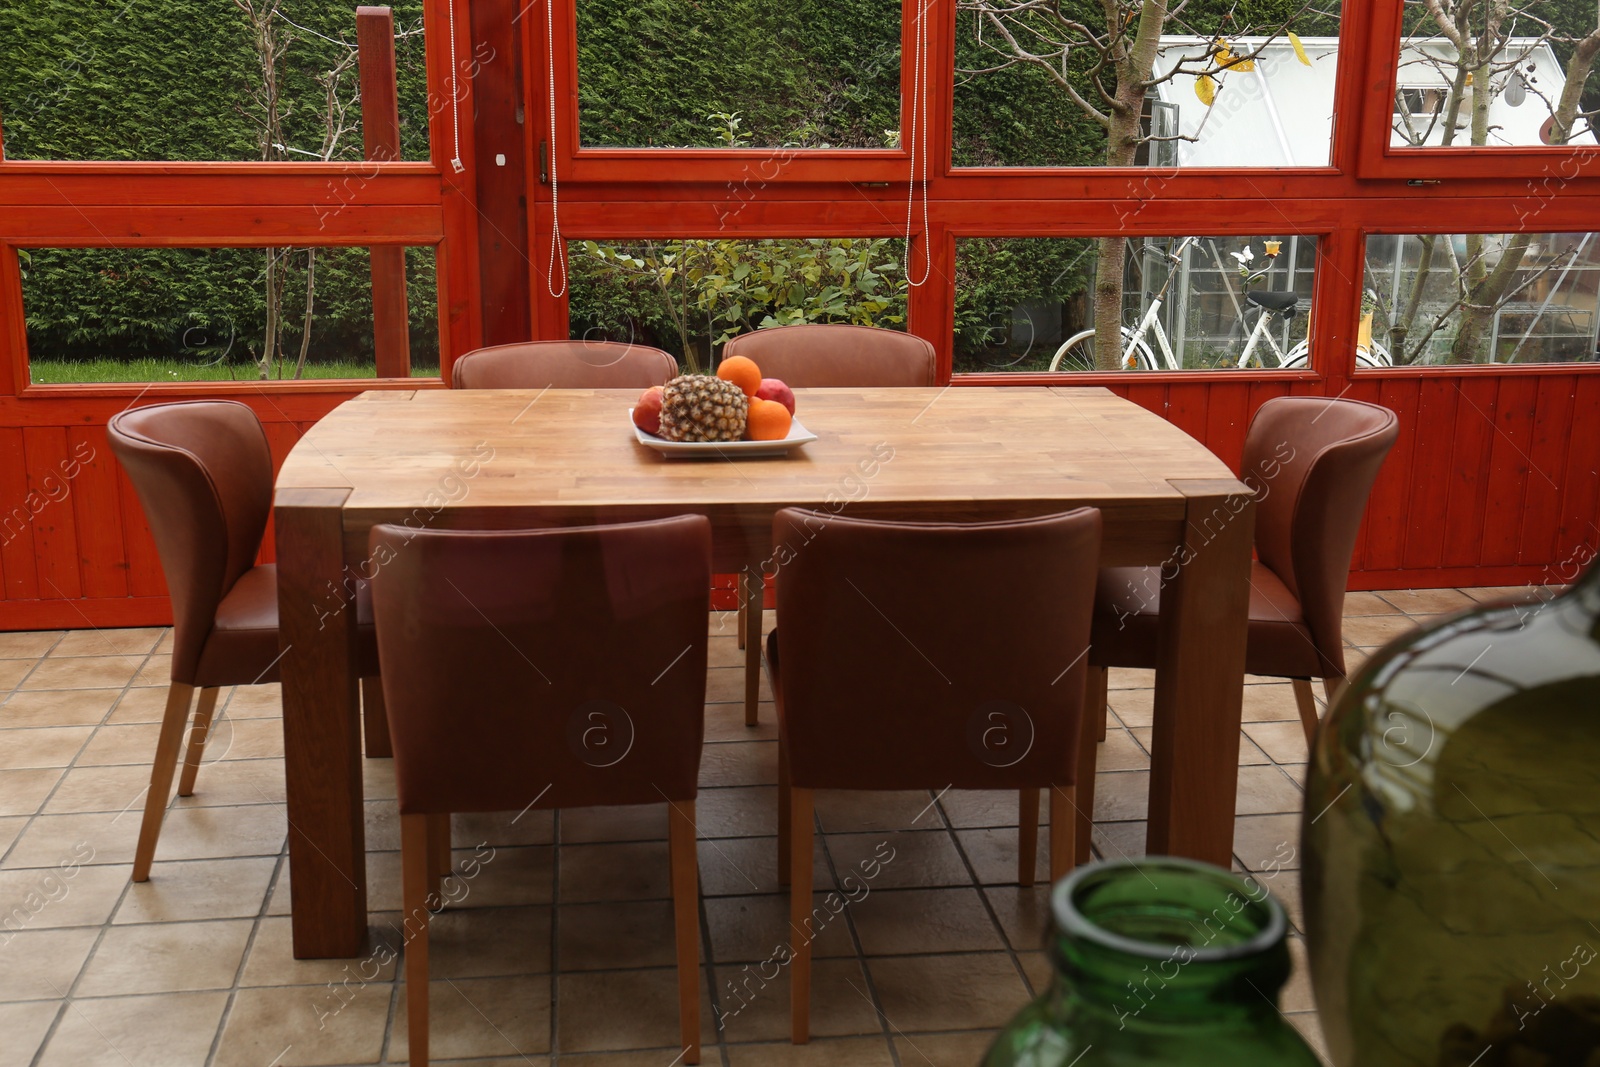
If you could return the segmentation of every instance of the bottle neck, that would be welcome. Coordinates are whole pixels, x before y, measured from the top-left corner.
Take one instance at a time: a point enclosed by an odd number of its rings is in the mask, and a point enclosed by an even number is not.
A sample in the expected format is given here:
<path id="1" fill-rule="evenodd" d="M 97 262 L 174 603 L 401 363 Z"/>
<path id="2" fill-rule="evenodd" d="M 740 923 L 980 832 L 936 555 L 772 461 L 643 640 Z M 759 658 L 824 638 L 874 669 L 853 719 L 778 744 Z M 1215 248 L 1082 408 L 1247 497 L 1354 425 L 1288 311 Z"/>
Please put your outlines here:
<path id="1" fill-rule="evenodd" d="M 1085 869 L 1058 886 L 1054 899 L 1058 932 L 1052 947 L 1058 996 L 1075 998 L 1084 1008 L 1110 1017 L 1119 1028 L 1242 1022 L 1276 1014 L 1278 993 L 1289 975 L 1290 963 L 1284 939 L 1287 927 L 1282 910 L 1258 883 L 1249 884 L 1219 869 L 1177 860 L 1150 858 L 1134 866 L 1117 864 Z"/>

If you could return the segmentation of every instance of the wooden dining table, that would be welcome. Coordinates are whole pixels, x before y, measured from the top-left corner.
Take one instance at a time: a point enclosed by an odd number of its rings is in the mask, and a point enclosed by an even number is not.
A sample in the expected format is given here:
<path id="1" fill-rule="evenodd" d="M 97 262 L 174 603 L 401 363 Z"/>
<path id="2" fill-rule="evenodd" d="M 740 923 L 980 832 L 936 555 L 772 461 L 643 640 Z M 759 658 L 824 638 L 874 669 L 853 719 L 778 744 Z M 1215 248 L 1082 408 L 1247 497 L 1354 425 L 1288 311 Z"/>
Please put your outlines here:
<path id="1" fill-rule="evenodd" d="M 274 506 L 283 656 L 281 660 L 294 953 L 299 958 L 350 957 L 363 951 L 368 922 L 354 596 L 384 562 L 368 552 L 369 530 L 380 522 L 435 529 L 573 526 L 698 513 L 711 520 L 717 570 L 752 574 L 745 648 L 747 721 L 754 721 L 760 666 L 761 570 L 771 571 L 771 521 L 776 510 L 792 505 L 874 519 L 998 521 L 1094 505 L 1104 513 L 1103 565 L 1158 565 L 1163 569 L 1147 832 L 1148 853 L 1184 855 L 1229 867 L 1232 848 L 1253 513 L 1252 493 L 1206 448 L 1160 417 L 1101 388 L 798 389 L 798 416 L 817 439 L 776 458 L 747 458 L 730 450 L 706 459 L 667 458 L 637 442 L 628 415 L 634 391 L 371 391 L 341 405 L 300 438 L 278 474 Z"/>

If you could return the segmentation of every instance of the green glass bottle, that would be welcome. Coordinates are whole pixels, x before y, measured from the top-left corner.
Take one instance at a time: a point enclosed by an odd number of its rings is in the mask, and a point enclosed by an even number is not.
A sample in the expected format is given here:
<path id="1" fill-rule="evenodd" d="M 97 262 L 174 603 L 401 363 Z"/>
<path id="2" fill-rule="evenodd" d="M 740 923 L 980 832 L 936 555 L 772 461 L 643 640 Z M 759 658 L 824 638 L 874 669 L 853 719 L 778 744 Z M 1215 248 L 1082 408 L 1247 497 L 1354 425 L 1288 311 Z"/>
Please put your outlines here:
<path id="1" fill-rule="evenodd" d="M 1303 886 L 1312 977 L 1329 1052 L 1339 1067 L 1561 1067 L 1600 1064 L 1600 695 L 1600 566 L 1561 596 L 1531 605 L 1490 607 L 1454 617 L 1388 646 L 1363 667 L 1337 702 L 1318 741 L 1307 785 Z"/>
<path id="2" fill-rule="evenodd" d="M 986 1054 L 985 1067 L 1129 1067 L 1160 1064 L 1193 1067 L 1314 1067 L 1320 1061 L 1277 1009 L 1278 994 L 1290 972 L 1284 912 L 1262 886 L 1208 865 L 1169 857 L 1149 857 L 1134 861 L 1082 866 L 1052 890 L 1053 933 L 1049 944 L 1056 971 L 1050 988 L 1009 1023 Z"/>

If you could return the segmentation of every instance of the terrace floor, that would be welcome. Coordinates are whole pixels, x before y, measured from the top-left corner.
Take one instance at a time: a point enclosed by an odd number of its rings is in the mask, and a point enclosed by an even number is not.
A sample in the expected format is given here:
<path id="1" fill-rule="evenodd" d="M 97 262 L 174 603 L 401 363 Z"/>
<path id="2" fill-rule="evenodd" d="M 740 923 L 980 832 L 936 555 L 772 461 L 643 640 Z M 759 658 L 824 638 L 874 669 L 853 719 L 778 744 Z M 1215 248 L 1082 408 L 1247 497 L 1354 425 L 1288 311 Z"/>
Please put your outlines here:
<path id="1" fill-rule="evenodd" d="M 171 807 L 149 883 L 129 883 L 130 864 L 166 685 L 168 630 L 0 633 L 0 1067 L 273 1067 L 406 1063 L 405 1002 L 398 979 L 399 855 L 391 760 L 366 761 L 373 951 L 365 960 L 301 962 L 291 958 L 282 740 L 276 685 L 225 691 L 195 795 Z M 865 895 L 819 935 L 813 981 L 813 1043 L 798 1049 L 787 1044 L 787 972 L 764 986 L 754 968 L 785 938 L 787 897 L 776 886 L 776 726 L 769 701 L 757 729 L 743 726 L 739 653 L 714 616 L 699 822 L 704 967 L 703 1064 L 974 1066 L 998 1028 L 1045 983 L 1051 968 L 1040 948 L 1048 914 L 1041 835 L 1040 885 L 1024 890 L 1015 883 L 1014 793 L 819 793 L 817 886 L 828 885 L 886 844 L 894 851 Z M 678 1054 L 665 814 L 662 805 L 494 817 L 455 817 L 460 902 L 434 921 L 433 1051 L 436 1062 L 577 1067 L 669 1067 Z M 1235 867 L 1259 872 L 1299 926 L 1298 840 L 1306 750 L 1289 684 L 1250 679 L 1244 701 Z M 1142 854 L 1152 696 L 1150 672 L 1112 672 L 1110 732 L 1100 751 L 1094 851 L 1110 858 Z M 1528 589 L 1351 593 L 1344 627 L 1354 660 L 1435 615 Z M 1292 935 L 1296 968 L 1281 1009 L 1320 1046 L 1299 934 Z"/>

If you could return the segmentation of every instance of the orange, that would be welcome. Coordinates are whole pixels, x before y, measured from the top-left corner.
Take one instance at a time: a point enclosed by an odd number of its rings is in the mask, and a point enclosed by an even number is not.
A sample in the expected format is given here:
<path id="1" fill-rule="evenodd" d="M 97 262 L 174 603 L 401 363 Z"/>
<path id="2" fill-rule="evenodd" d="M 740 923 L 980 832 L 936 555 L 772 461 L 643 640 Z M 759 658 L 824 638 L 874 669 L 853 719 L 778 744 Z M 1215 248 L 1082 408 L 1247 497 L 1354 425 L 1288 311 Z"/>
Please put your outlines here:
<path id="1" fill-rule="evenodd" d="M 732 382 L 740 387 L 747 397 L 754 397 L 762 382 L 761 372 L 753 361 L 744 356 L 734 356 L 723 359 L 719 364 L 717 370 L 717 377 Z"/>
<path id="2" fill-rule="evenodd" d="M 787 436 L 793 418 L 787 408 L 780 402 L 752 398 L 749 403 L 746 435 L 748 439 L 755 441 L 781 440 Z"/>

